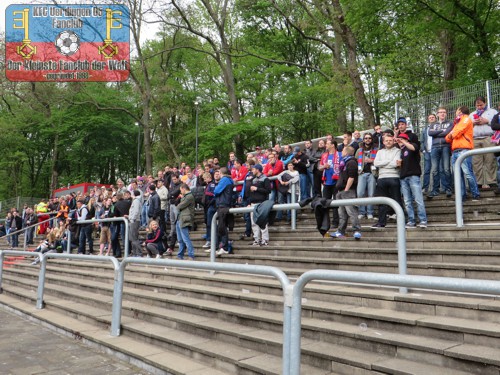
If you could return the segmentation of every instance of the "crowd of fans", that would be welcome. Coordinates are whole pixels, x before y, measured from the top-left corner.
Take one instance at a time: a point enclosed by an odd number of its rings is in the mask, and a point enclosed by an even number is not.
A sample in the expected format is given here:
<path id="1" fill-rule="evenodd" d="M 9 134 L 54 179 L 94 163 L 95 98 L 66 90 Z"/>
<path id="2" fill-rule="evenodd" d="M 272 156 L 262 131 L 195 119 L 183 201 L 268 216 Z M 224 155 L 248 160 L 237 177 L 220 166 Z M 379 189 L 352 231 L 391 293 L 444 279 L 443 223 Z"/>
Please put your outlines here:
<path id="1" fill-rule="evenodd" d="M 273 203 L 308 202 L 315 200 L 328 207 L 331 201 L 376 196 L 390 197 L 400 203 L 406 211 L 408 229 L 428 226 L 424 197 L 430 200 L 442 193 L 451 199 L 453 192 L 452 167 L 462 153 L 472 149 L 498 145 L 500 140 L 499 112 L 486 106 L 485 98 L 478 97 L 475 102 L 476 109 L 472 114 L 466 106 L 457 107 L 454 120 L 447 120 L 448 108 L 439 107 L 436 114 L 431 113 L 419 136 L 410 130 L 405 118 L 398 118 L 394 128 L 384 130 L 377 124 L 372 131 L 345 133 L 340 144 L 330 135 L 318 141 L 316 148 L 309 139 L 302 147 L 276 144 L 273 148 L 262 149 L 258 147 L 241 161 L 232 151 L 225 166 L 216 157 L 205 160 L 194 168 L 184 163 L 159 170 L 155 176 L 138 176 L 127 183 L 120 179 L 113 187 L 96 186 L 85 193 L 79 192 L 41 202 L 33 209 L 25 206 L 21 214 L 15 209 L 8 213 L 5 223 L 6 233 L 14 232 L 50 217 L 49 212 L 55 213 L 52 219 L 38 226 L 39 233 L 47 235 L 37 248 L 39 252 L 76 247 L 79 254 L 93 253 L 93 238 L 99 238 L 99 255 L 122 256 L 121 234 L 125 231 L 124 221 L 92 223 L 80 223 L 87 219 L 125 218 L 129 222 L 131 256 L 161 257 L 174 254 L 174 246 L 179 242 L 178 259 L 194 259 L 195 253 L 189 232 L 196 227 L 195 210 L 203 210 L 206 229 L 204 248 L 210 251 L 212 217 L 218 213 L 216 255 L 232 253 L 232 243 L 228 235 L 235 222 L 229 208 L 253 206 L 252 212 L 244 215 L 245 231 L 241 239 L 253 237 L 252 246 L 269 246 L 269 223 L 291 220 L 291 211 L 271 213 Z M 377 212 L 373 206 L 342 205 L 327 211 L 327 226 L 318 222 L 318 230 L 327 237 L 342 238 L 346 236 L 347 222 L 351 222 L 354 239 L 361 239 L 360 219 L 376 220 L 372 228 L 384 228 L 393 214 L 388 206 L 380 205 Z M 462 200 L 467 199 L 467 188 L 473 200 L 480 199 L 480 190 L 497 187 L 495 193 L 500 193 L 500 154 L 487 154 L 466 158 L 462 166 Z M 19 246 L 16 233 L 7 239 L 13 248 Z M 27 230 L 26 242 L 33 245 L 34 229 Z M 139 234 L 140 229 L 147 231 L 147 239 L 140 244 Z"/>

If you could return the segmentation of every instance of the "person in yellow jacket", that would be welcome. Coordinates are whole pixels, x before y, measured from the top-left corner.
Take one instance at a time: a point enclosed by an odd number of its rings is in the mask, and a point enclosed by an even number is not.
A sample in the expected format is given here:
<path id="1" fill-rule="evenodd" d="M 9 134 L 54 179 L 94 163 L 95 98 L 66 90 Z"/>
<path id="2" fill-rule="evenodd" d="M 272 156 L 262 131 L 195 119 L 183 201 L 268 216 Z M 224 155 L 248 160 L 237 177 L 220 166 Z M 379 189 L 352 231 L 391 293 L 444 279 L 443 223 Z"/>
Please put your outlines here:
<path id="1" fill-rule="evenodd" d="M 461 154 L 470 150 L 474 149 L 473 130 L 473 121 L 469 118 L 470 112 L 468 106 L 462 106 L 457 108 L 453 129 L 445 138 L 448 143 L 451 143 L 452 155 L 452 165 L 454 166 L 456 161 Z M 466 194 L 465 179 L 467 179 L 468 184 L 472 197 L 472 201 L 480 199 L 480 195 L 475 175 L 474 174 L 472 164 L 472 157 L 466 157 L 461 165 L 461 176 L 462 198 L 463 202 L 466 198 Z"/>
<path id="2" fill-rule="evenodd" d="M 36 207 L 36 211 L 38 218 L 38 222 L 40 223 L 44 221 L 46 221 L 38 226 L 38 234 L 45 234 L 49 226 L 49 222 L 47 221 L 50 217 L 51 216 L 45 213 L 48 213 L 48 206 L 45 200 L 43 198 L 40 203 L 38 203 Z"/>

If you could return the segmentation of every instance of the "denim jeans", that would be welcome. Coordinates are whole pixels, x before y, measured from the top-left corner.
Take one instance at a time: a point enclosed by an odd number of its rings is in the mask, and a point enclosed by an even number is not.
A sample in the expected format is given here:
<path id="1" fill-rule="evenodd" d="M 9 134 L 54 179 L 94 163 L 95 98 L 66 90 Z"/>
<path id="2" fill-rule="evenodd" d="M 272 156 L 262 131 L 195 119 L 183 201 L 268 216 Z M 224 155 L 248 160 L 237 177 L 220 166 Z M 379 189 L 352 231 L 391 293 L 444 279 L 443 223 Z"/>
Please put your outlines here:
<path id="1" fill-rule="evenodd" d="M 93 250 L 92 226 L 91 224 L 90 224 L 86 224 L 88 225 L 82 225 L 80 228 L 79 241 L 78 254 L 85 254 L 85 244 L 86 240 L 88 242 L 89 254 L 92 254 Z"/>
<path id="2" fill-rule="evenodd" d="M 215 213 L 216 213 L 216 209 L 214 204 L 213 204 L 208 207 L 207 212 L 206 234 L 206 239 L 209 243 L 211 240 L 211 236 L 212 220 Z"/>
<path id="3" fill-rule="evenodd" d="M 431 153 L 431 159 L 432 165 L 431 169 L 432 181 L 432 195 L 438 195 L 439 193 L 440 183 L 442 188 L 447 193 L 451 193 L 451 177 L 450 152 L 450 148 L 446 146 L 443 147 L 436 147 L 432 148 Z M 440 170 L 442 165 L 442 171 Z"/>
<path id="4" fill-rule="evenodd" d="M 181 224 L 178 220 L 176 224 L 176 229 L 179 245 L 179 250 L 177 256 L 179 259 L 183 259 L 186 247 L 187 247 L 188 257 L 194 258 L 194 248 L 190 239 L 189 231 L 189 227 L 181 227 Z"/>
<path id="5" fill-rule="evenodd" d="M 290 192 L 286 193 L 281 193 L 283 192 L 278 191 L 278 203 L 280 204 L 291 203 L 291 194 Z M 277 211 L 276 218 L 278 221 L 282 219 L 284 211 Z M 291 218 L 291 210 L 287 210 L 287 218 L 290 222 Z M 291 191 L 291 189 L 288 190 Z"/>
<path id="6" fill-rule="evenodd" d="M 408 216 L 408 223 L 416 223 L 414 210 L 413 203 L 415 201 L 417 205 L 417 212 L 420 223 L 427 223 L 427 219 L 425 207 L 420 181 L 420 176 L 407 176 L 409 177 L 402 178 L 400 182 L 401 184 L 401 190 L 403 197 L 405 206 Z"/>
<path id="7" fill-rule="evenodd" d="M 143 205 L 142 208 L 140 219 L 140 224 L 142 227 L 146 227 L 148 224 L 148 214 L 147 216 L 149 205 L 146 200 Z"/>
<path id="8" fill-rule="evenodd" d="M 357 193 L 357 198 L 369 197 L 373 197 L 375 192 L 376 184 L 376 179 L 372 173 L 367 172 L 360 174 L 358 178 Z M 374 215 L 374 208 L 372 204 L 367 206 L 359 206 L 359 214 L 362 215 Z"/>
<path id="9" fill-rule="evenodd" d="M 423 152 L 423 157 L 424 163 L 423 161 L 424 169 L 423 175 L 422 188 L 426 191 L 428 191 L 430 183 L 431 169 L 432 162 L 431 159 L 431 153 L 429 152 L 425 152 L 424 154 Z"/>
<path id="10" fill-rule="evenodd" d="M 465 180 L 466 180 L 473 198 L 478 198 L 480 195 L 476 179 L 473 170 L 471 156 L 464 159 L 461 165 L 461 177 L 462 197 L 464 201 L 466 197 L 466 191 Z M 452 156 L 452 165 L 454 166 L 456 161 L 461 154 L 469 150 L 465 149 L 462 149 L 453 151 Z"/>
<path id="11" fill-rule="evenodd" d="M 310 197 L 310 190 L 309 179 L 307 173 L 305 174 L 299 174 L 300 194 L 300 199 L 301 201 Z"/>

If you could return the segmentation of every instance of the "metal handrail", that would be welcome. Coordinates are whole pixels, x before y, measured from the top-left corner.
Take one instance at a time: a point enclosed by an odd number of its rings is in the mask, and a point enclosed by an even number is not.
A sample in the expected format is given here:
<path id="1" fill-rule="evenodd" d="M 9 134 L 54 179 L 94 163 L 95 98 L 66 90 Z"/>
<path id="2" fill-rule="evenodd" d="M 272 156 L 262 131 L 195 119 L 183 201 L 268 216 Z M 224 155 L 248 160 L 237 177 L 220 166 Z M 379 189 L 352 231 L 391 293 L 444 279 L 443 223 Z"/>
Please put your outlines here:
<path id="1" fill-rule="evenodd" d="M 313 280 L 325 280 L 363 284 L 380 285 L 402 287 L 406 288 L 410 287 L 437 290 L 445 290 L 461 292 L 465 292 L 500 295 L 500 281 L 486 280 L 470 280 L 458 278 L 451 278 L 427 276 L 399 275 L 391 274 L 348 271 L 318 270 L 312 270 L 301 275 L 294 285 L 293 290 L 293 300 L 291 325 L 292 329 L 290 339 L 290 375 L 300 375 L 301 349 L 301 322 L 302 300 L 302 293 L 307 283 Z"/>
<path id="2" fill-rule="evenodd" d="M 296 182 L 291 184 L 291 203 L 296 203 L 296 192 L 297 186 L 299 183 L 298 181 Z M 294 230 L 296 229 L 296 210 L 292 208 L 291 219 L 291 229 Z M 276 176 L 267 176 L 270 181 L 274 181 L 278 180 L 278 175 L 274 175 Z M 238 181 L 234 182 L 235 187 L 236 186 L 242 185 L 246 182 L 244 180 L 242 181 Z"/>
<path id="3" fill-rule="evenodd" d="M 350 206 L 361 206 L 373 204 L 382 204 L 390 206 L 394 209 L 397 217 L 397 237 L 398 259 L 398 271 L 400 275 L 407 275 L 407 269 L 406 235 L 405 226 L 405 217 L 403 209 L 398 202 L 390 198 L 384 197 L 372 197 L 368 198 L 360 198 L 340 200 L 333 200 L 330 205 L 330 207 Z M 217 216 L 218 218 L 217 211 L 212 219 L 211 236 L 210 261 L 215 263 L 216 257 L 215 253 L 217 242 Z M 293 209 L 301 210 L 305 208 L 311 208 L 310 204 L 306 206 L 302 207 L 297 203 L 293 203 L 289 204 L 275 204 L 271 210 L 275 211 Z M 232 208 L 228 211 L 231 213 L 245 213 L 253 211 L 255 207 L 245 207 L 243 208 Z M 400 288 L 400 292 L 405 293 L 408 291 L 404 288 Z"/>
<path id="4" fill-rule="evenodd" d="M 462 187 L 461 183 L 462 173 L 461 168 L 462 164 L 467 157 L 475 155 L 485 154 L 489 153 L 500 152 L 500 146 L 495 146 L 493 147 L 488 147 L 479 149 L 475 149 L 467 151 L 463 153 L 459 156 L 455 162 L 454 169 L 455 200 L 456 214 L 456 221 L 457 227 L 464 227 L 463 214 Z"/>
<path id="5" fill-rule="evenodd" d="M 87 220 L 77 221 L 76 224 L 86 224 L 98 222 L 110 222 L 123 221 L 125 225 L 125 233 L 123 241 L 124 243 L 124 249 L 125 257 L 129 257 L 129 222 L 127 218 L 123 217 L 113 217 L 115 218 L 95 219 L 91 219 Z M 68 245 L 69 249 L 70 245 Z"/>
<path id="6" fill-rule="evenodd" d="M 20 234 L 27 231 L 27 230 L 45 223 L 50 221 L 54 219 L 52 218 L 50 218 L 43 221 L 39 222 L 23 228 L 19 230 L 8 233 L 5 237 L 11 236 L 15 234 Z M 23 250 L 26 250 L 26 244 L 27 246 L 26 239 L 27 241 L 26 235 L 24 235 L 23 246 Z"/>

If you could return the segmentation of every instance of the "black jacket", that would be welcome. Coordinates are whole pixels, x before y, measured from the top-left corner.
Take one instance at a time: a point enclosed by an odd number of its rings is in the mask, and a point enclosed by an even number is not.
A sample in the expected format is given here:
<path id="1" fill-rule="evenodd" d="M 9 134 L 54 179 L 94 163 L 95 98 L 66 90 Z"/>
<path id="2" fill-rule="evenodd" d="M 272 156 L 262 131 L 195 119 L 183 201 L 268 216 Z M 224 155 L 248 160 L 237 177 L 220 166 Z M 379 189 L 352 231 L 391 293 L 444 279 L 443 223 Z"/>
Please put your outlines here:
<path id="1" fill-rule="evenodd" d="M 271 192 L 271 184 L 269 178 L 263 174 L 258 177 L 254 176 L 251 181 L 251 186 L 256 186 L 258 190 L 249 192 L 249 197 L 250 203 L 260 203 L 268 200 L 269 196 Z"/>

